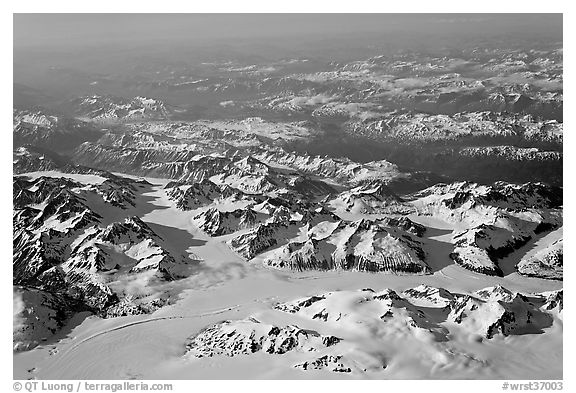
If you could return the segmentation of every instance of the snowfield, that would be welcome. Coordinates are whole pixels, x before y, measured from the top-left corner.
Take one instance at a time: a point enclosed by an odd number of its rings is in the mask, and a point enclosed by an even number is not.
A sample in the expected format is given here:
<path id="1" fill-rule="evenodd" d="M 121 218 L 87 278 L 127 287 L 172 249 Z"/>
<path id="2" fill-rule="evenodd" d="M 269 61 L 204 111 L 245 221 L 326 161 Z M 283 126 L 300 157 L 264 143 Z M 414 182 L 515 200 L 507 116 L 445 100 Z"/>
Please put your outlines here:
<path id="1" fill-rule="evenodd" d="M 66 45 L 65 29 L 78 23 L 43 23 L 37 14 L 27 22 L 25 40 L 15 38 L 13 85 L 12 190 L 13 378 L 20 380 L 194 380 L 236 380 L 263 380 L 317 380 L 325 391 L 325 380 L 422 380 L 424 392 L 443 380 L 503 380 L 494 386 L 505 391 L 508 381 L 562 380 L 564 376 L 564 287 L 563 43 L 561 14 L 420 15 L 332 16 L 275 18 L 270 30 L 270 15 L 224 16 L 224 31 L 179 15 L 174 25 L 130 15 L 130 31 L 141 22 L 145 31 L 107 45 L 109 14 L 86 18 L 86 45 Z M 65 40 L 30 34 L 30 27 L 56 26 Z"/>
<path id="2" fill-rule="evenodd" d="M 140 204 L 132 211 L 160 237 L 197 262 L 185 278 L 157 283 L 151 290 L 144 275 L 140 280 L 114 281 L 114 289 L 138 297 L 169 296 L 173 301 L 151 313 L 104 319 L 95 315 L 77 314 L 51 336 L 38 330 L 38 346 L 28 351 L 14 353 L 14 379 L 423 379 L 562 379 L 563 335 L 562 291 L 562 282 L 519 275 L 513 267 L 523 259 L 536 255 L 562 236 L 561 228 L 526 244 L 499 261 L 504 276 L 490 276 L 465 269 L 451 261 L 452 234 L 459 224 L 413 213 L 409 218 L 427 229 L 420 239 L 431 275 L 402 275 L 338 270 L 297 272 L 266 267 L 263 263 L 267 252 L 247 262 L 226 244 L 231 238 L 248 230 L 211 238 L 194 224 L 195 211 L 179 210 L 164 189 L 169 180 L 146 178 L 152 184 L 138 199 Z M 15 288 L 14 307 L 14 332 L 23 330 L 25 319 L 34 318 L 25 308 L 19 291 Z M 45 307 L 47 299 L 29 294 L 28 304 L 34 304 L 34 311 L 48 317 L 55 311 Z M 99 177 L 43 171 L 42 176 L 63 176 L 87 183 L 101 184 Z M 145 258 L 149 249 L 144 243 L 128 246 L 127 258 Z M 327 236 L 335 227 L 326 221 L 316 229 L 318 239 Z M 42 329 L 54 328 L 48 322 Z"/>

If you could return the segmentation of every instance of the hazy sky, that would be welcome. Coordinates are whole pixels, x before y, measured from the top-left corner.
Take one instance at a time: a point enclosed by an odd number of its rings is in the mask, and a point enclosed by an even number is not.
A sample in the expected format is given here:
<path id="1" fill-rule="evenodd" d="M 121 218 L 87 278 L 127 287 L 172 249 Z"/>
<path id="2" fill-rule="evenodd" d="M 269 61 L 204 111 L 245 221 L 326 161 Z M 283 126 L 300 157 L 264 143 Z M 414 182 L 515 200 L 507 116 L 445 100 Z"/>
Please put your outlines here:
<path id="1" fill-rule="evenodd" d="M 189 42 L 200 42 L 218 39 L 307 35 L 316 36 L 325 34 L 399 31 L 412 33 L 465 34 L 531 33 L 562 37 L 562 14 L 557 14 L 14 14 L 14 47 L 45 45 L 86 45 L 110 42 L 138 42 L 170 40 L 185 40 Z"/>

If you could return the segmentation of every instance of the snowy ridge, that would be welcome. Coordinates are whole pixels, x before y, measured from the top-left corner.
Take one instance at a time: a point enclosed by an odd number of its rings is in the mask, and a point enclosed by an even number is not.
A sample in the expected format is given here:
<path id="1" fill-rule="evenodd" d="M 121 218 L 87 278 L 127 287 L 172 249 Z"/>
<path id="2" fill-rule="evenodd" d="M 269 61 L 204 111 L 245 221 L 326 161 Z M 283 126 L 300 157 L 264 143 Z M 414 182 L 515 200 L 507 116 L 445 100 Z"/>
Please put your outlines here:
<path id="1" fill-rule="evenodd" d="M 394 367 L 407 354 L 393 350 L 393 340 L 409 343 L 410 347 L 421 348 L 419 361 L 433 368 L 446 366 L 452 361 L 467 361 L 468 367 L 481 368 L 489 367 L 489 360 L 472 357 L 447 345 L 450 337 L 456 334 L 471 339 L 501 340 L 507 336 L 537 332 L 552 325 L 555 314 L 550 299 L 557 295 L 548 293 L 525 295 L 511 292 L 501 287 L 489 287 L 470 294 L 450 292 L 444 289 L 422 285 L 402 292 L 403 296 L 390 289 L 375 291 L 369 288 L 355 291 L 335 291 L 306 297 L 274 305 L 275 313 L 261 313 L 242 320 L 230 320 L 210 326 L 191 337 L 186 346 L 185 358 L 201 362 L 208 357 L 234 357 L 239 355 L 282 356 L 290 359 L 282 365 L 304 371 L 362 374 L 383 372 Z M 302 328 L 292 324 L 278 325 L 265 321 L 279 318 L 282 313 L 282 321 L 300 321 Z M 360 333 L 371 337 L 370 346 L 363 340 L 358 340 Z"/>
<path id="2" fill-rule="evenodd" d="M 424 260 L 424 254 L 418 241 L 412 238 L 410 234 L 392 226 L 395 222 L 390 220 L 374 221 L 360 220 L 347 224 L 342 222 L 338 225 L 330 228 L 329 232 L 321 231 L 322 237 L 318 240 L 313 230 L 309 230 L 304 239 L 292 241 L 270 254 L 264 261 L 265 265 L 281 269 L 300 270 L 352 270 L 378 272 L 409 273 L 428 273 L 429 269 Z"/>
<path id="3" fill-rule="evenodd" d="M 74 119 L 67 118 L 60 116 L 49 115 L 43 111 L 37 111 L 19 110 L 13 109 L 13 137 L 14 147 L 23 146 L 29 144 L 57 151 L 68 151 L 73 149 L 85 141 L 96 141 L 102 134 L 99 130 L 88 123 Z"/>
<path id="4" fill-rule="evenodd" d="M 562 226 L 561 210 L 562 202 L 562 193 L 560 189 L 539 183 L 514 184 L 499 182 L 489 186 L 466 182 L 449 184 L 440 184 L 426 189 L 412 195 L 412 203 L 419 215 L 431 215 L 456 224 L 460 229 L 453 232 L 454 251 L 449 255 L 456 263 L 470 270 L 485 274 L 501 276 L 503 274 L 498 264 L 498 260 L 508 255 L 544 231 Z"/>
<path id="5" fill-rule="evenodd" d="M 304 352 L 317 351 L 316 347 L 328 347 L 337 343 L 339 339 L 332 336 L 321 336 L 314 332 L 301 329 L 296 326 L 279 327 L 263 324 L 253 318 L 247 320 L 235 321 L 226 321 L 208 328 L 191 339 L 187 344 L 187 356 L 193 356 L 198 358 L 222 355 L 230 357 L 240 355 L 250 354 L 261 351 L 271 354 L 281 355 L 287 352 L 296 350 Z"/>
<path id="6" fill-rule="evenodd" d="M 92 95 L 92 96 L 80 97 L 72 102 L 76 115 L 91 121 L 102 122 L 151 119 L 162 120 L 167 120 L 170 116 L 170 112 L 162 101 L 145 97 L 138 96 L 131 99 L 125 99 L 120 97 Z"/>
<path id="7" fill-rule="evenodd" d="M 163 304 L 158 299 L 150 305 L 148 300 L 143 301 L 129 297 L 119 288 L 119 281 L 146 282 L 151 288 L 157 283 L 189 276 L 189 267 L 198 262 L 190 259 L 192 255 L 179 255 L 151 228 L 136 216 L 128 216 L 136 208 L 139 193 L 151 185 L 147 182 L 124 178 L 101 171 L 96 175 L 69 175 L 76 178 L 40 176 L 34 178 L 14 177 L 14 192 L 13 283 L 21 287 L 24 303 L 33 302 L 40 296 L 44 299 L 56 299 L 50 302 L 44 301 L 48 308 L 57 312 L 59 322 L 50 328 L 51 335 L 79 310 L 95 312 L 103 316 L 127 315 L 133 313 L 152 312 Z M 17 348 L 28 348 L 36 344 L 35 333 L 30 336 L 15 337 Z M 113 221 L 123 216 L 128 217 L 121 222 Z M 32 325 L 22 329 L 38 329 Z"/>
<path id="8" fill-rule="evenodd" d="M 205 232 L 211 236 L 219 236 L 233 233 L 239 230 L 246 229 L 253 227 L 258 223 L 265 221 L 269 217 L 254 211 L 250 207 L 227 212 L 222 212 L 215 208 L 210 208 L 204 211 L 193 218 L 193 223 Z"/>
<path id="9" fill-rule="evenodd" d="M 517 270 L 521 274 L 532 277 L 538 277 L 552 279 L 563 279 L 563 240 L 559 239 L 538 252 L 534 255 L 530 257 L 522 259 L 517 266 Z"/>

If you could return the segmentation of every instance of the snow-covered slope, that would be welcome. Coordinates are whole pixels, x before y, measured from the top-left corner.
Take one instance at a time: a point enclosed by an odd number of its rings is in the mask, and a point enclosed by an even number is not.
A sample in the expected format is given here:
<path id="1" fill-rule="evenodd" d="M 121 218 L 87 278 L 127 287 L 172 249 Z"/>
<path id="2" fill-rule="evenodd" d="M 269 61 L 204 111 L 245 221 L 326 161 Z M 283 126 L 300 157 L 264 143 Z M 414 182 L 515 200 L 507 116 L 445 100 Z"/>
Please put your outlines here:
<path id="1" fill-rule="evenodd" d="M 537 252 L 533 255 L 523 259 L 518 263 L 517 267 L 518 273 L 528 276 L 555 279 L 563 279 L 563 240 L 560 239 L 555 241 L 543 249 Z"/>
<path id="2" fill-rule="evenodd" d="M 508 255 L 538 236 L 543 232 L 562 226 L 562 189 L 539 183 L 513 184 L 498 182 L 488 186 L 465 182 L 449 184 L 439 184 L 412 195 L 413 203 L 418 215 L 431 216 L 453 223 L 456 227 L 452 239 L 455 248 L 449 256 L 458 264 L 471 270 L 486 274 L 499 275 L 503 274 L 498 264 L 498 260 Z"/>
<path id="3" fill-rule="evenodd" d="M 477 371 L 491 368 L 491 360 L 465 352 L 456 342 L 455 338 L 480 342 L 487 340 L 500 342 L 508 336 L 536 333 L 548 328 L 554 323 L 555 311 L 546 310 L 544 294 L 523 295 L 511 292 L 499 286 L 482 289 L 472 294 L 455 293 L 432 287 L 419 286 L 405 291 L 406 298 L 390 289 L 376 291 L 369 288 L 353 291 L 334 291 L 276 304 L 273 311 L 262 312 L 242 320 L 230 320 L 210 326 L 189 339 L 184 358 L 198 358 L 192 362 L 198 367 L 209 358 L 219 358 L 260 355 L 262 359 L 284 358 L 281 365 L 303 372 L 316 372 L 315 376 L 322 378 L 331 373 L 345 373 L 360 376 L 384 377 L 413 362 L 429 368 L 430 372 L 450 369 L 456 372 L 455 365 L 462 361 L 463 369 Z"/>
<path id="4" fill-rule="evenodd" d="M 29 110 L 13 110 L 13 143 L 15 147 L 27 145 L 33 145 L 41 148 L 59 151 L 70 151 L 82 143 L 88 141 L 96 141 L 102 134 L 102 132 L 88 123 L 74 119 L 49 114 L 39 110 L 35 111 Z"/>
<path id="5" fill-rule="evenodd" d="M 170 112 L 167 107 L 162 101 L 155 99 L 139 96 L 129 99 L 107 95 L 107 96 L 94 95 L 90 96 L 81 97 L 72 101 L 71 104 L 76 115 L 89 121 L 102 122 L 110 122 L 142 120 L 167 120 L 170 116 Z"/>
<path id="6" fill-rule="evenodd" d="M 68 317 L 78 310 L 85 310 L 107 315 L 116 315 L 120 306 L 127 312 L 125 287 L 131 285 L 147 285 L 151 288 L 165 280 L 172 280 L 188 276 L 193 265 L 198 263 L 192 253 L 188 255 L 170 245 L 170 240 L 161 237 L 135 214 L 142 212 L 142 193 L 151 186 L 148 182 L 129 179 L 100 171 L 98 175 L 68 175 L 76 179 L 63 177 L 59 172 L 31 178 L 24 176 L 15 177 L 13 188 L 14 193 L 13 282 L 21 287 L 22 301 L 26 308 L 40 302 L 37 307 L 48 307 L 47 313 L 57 312 L 60 321 L 49 329 L 52 334 L 63 324 L 64 314 Z M 29 345 L 23 337 L 17 339 L 19 348 L 36 344 L 36 332 L 30 336 Z M 30 318 L 25 316 L 22 329 L 35 331 L 36 327 L 25 327 Z M 132 299 L 135 308 L 141 303 L 138 299 Z"/>
<path id="7" fill-rule="evenodd" d="M 491 378 L 559 375 L 559 361 L 545 355 L 561 349 L 562 303 L 561 283 L 509 274 L 503 278 L 476 274 L 450 263 L 451 240 L 438 235 L 437 225 L 427 216 L 384 216 L 349 222 L 314 204 L 264 197 L 249 208 L 266 219 L 252 227 L 213 239 L 194 224 L 194 216 L 219 204 L 204 200 L 207 205 L 193 210 L 181 210 L 166 192 L 175 188 L 166 180 L 148 179 L 147 183 L 121 178 L 115 180 L 129 191 L 120 207 L 104 201 L 96 188 L 115 178 L 100 171 L 100 175 L 52 174 L 51 178 L 30 174 L 34 180 L 15 179 L 16 226 L 34 234 L 34 225 L 48 225 L 71 234 L 59 239 L 47 231 L 36 243 L 22 240 L 22 244 L 38 244 L 37 255 L 59 263 L 53 274 L 21 270 L 45 285 L 41 299 L 60 296 L 51 300 L 34 300 L 24 297 L 19 310 L 29 309 L 40 302 L 46 310 L 48 325 L 37 325 L 21 310 L 15 320 L 15 345 L 21 349 L 38 347 L 15 355 L 17 370 L 35 370 L 16 376 L 54 377 L 127 377 L 135 374 L 150 378 L 207 377 L 215 364 L 226 375 L 247 378 L 266 375 L 271 378 L 444 378 L 448 377 Z M 65 205 L 72 213 L 88 209 L 100 215 L 76 233 L 72 221 L 63 225 L 64 210 L 44 211 L 60 186 L 66 184 Z M 333 247 L 367 259 L 336 270 L 309 263 Z M 295 249 L 284 257 L 306 270 L 273 269 L 262 264 L 292 243 L 310 244 L 314 254 Z M 392 258 L 411 258 L 422 274 L 404 274 L 408 264 L 390 264 L 392 274 L 363 272 L 369 261 L 385 261 L 389 253 Z M 519 369 L 510 362 L 510 347 L 519 354 L 514 364 L 529 352 L 535 363 L 534 367 Z M 82 302 L 56 289 L 60 285 L 75 289 L 68 294 L 85 294 Z M 105 304 L 97 316 L 87 317 L 83 310 L 91 310 Z M 166 272 L 177 273 L 182 269 L 180 279 L 170 281 Z M 73 329 L 73 339 L 61 340 L 67 329 Z M 61 247 L 71 256 L 60 262 Z M 461 222 L 443 223 L 454 230 Z M 107 364 L 94 360 L 106 354 Z M 178 261 L 181 255 L 188 259 L 188 265 Z M 34 291 L 22 284 L 20 291 Z"/>
<path id="8" fill-rule="evenodd" d="M 282 269 L 301 270 L 352 270 L 378 272 L 407 273 L 428 273 L 429 269 L 424 260 L 424 253 L 418 241 L 410 234 L 399 227 L 397 221 L 389 220 L 370 221 L 360 220 L 347 224 L 341 222 L 336 225 L 328 225 L 324 222 L 310 228 L 304 236 L 299 239 L 290 241 L 284 246 L 271 252 L 264 261 L 266 265 Z"/>

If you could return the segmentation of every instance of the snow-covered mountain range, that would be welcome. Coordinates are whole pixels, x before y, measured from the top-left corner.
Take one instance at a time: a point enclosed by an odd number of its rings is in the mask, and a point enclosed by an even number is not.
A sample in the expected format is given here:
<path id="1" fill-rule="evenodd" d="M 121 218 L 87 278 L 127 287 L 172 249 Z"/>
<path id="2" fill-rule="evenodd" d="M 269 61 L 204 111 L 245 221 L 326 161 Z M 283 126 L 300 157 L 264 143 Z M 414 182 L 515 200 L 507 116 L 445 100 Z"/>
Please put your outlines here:
<path id="1" fill-rule="evenodd" d="M 475 46 L 445 51 L 402 50 L 330 61 L 320 57 L 210 59 L 194 65 L 176 62 L 130 65 L 130 75 L 80 72 L 53 66 L 48 72 L 58 84 L 68 80 L 71 93 L 58 99 L 18 83 L 13 118 L 13 212 L 14 378 L 84 379 L 271 378 L 355 378 L 562 379 L 563 326 L 563 132 L 562 51 L 555 43 L 528 50 Z"/>

